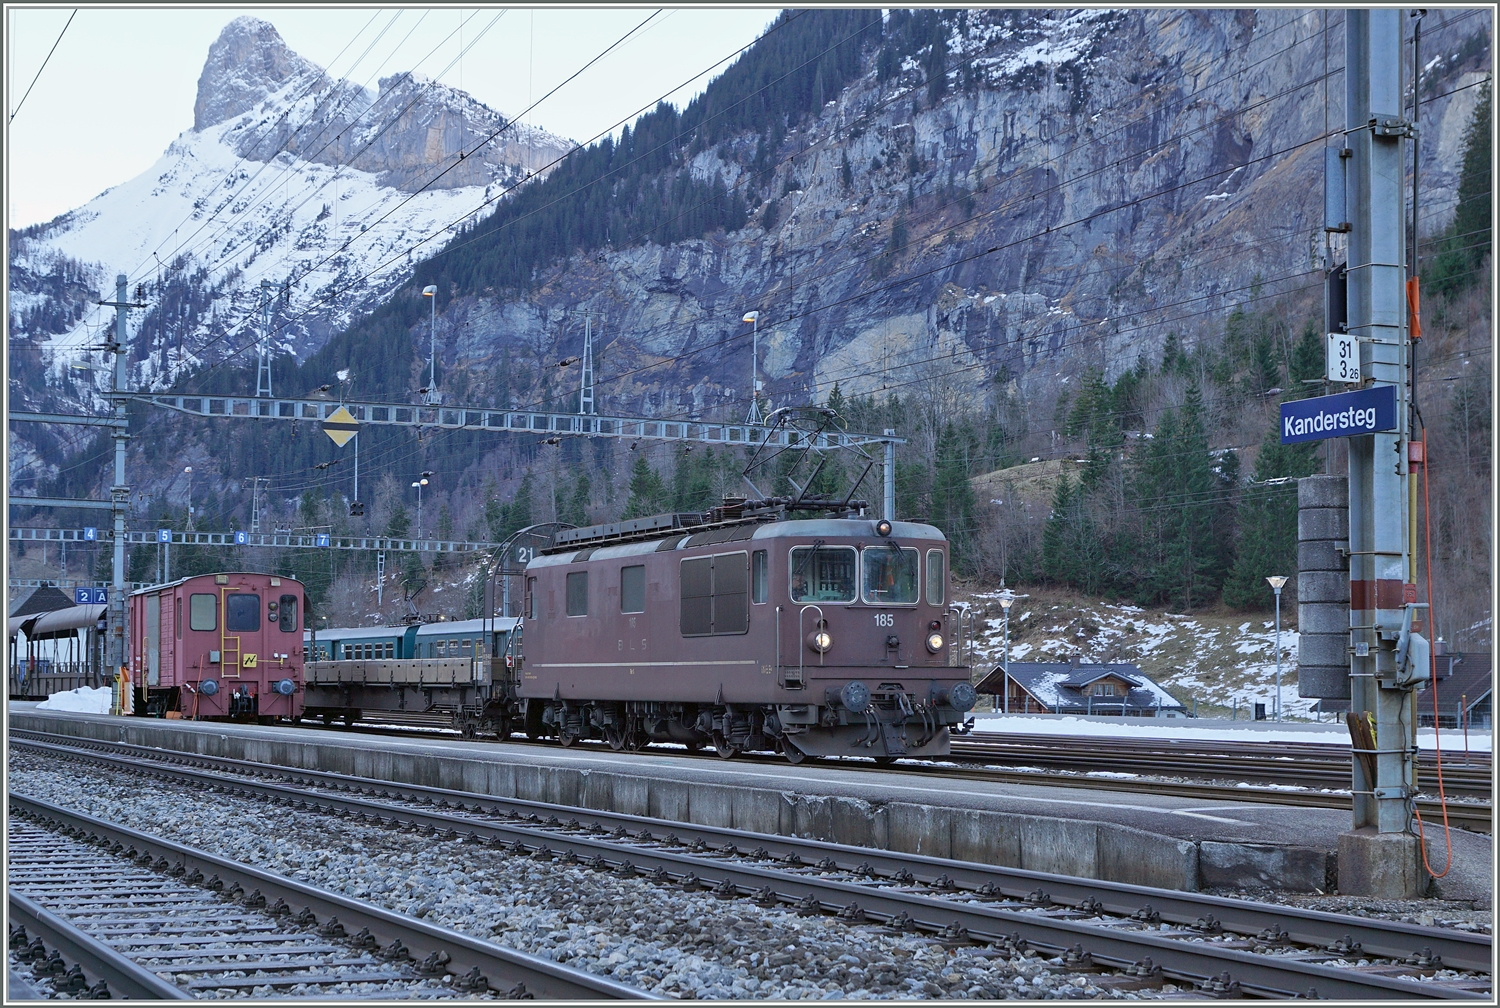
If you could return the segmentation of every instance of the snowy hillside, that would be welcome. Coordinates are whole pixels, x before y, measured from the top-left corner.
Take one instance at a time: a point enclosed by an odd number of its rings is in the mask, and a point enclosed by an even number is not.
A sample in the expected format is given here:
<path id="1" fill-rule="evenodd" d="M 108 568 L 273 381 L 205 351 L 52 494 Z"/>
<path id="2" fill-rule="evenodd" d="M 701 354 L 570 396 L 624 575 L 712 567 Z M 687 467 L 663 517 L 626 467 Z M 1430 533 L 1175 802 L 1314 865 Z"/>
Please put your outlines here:
<path id="1" fill-rule="evenodd" d="M 538 172 L 574 145 L 535 127 L 515 125 L 467 95 L 412 73 L 382 79 L 377 96 L 355 83 L 336 80 L 286 48 L 273 26 L 253 18 L 238 18 L 215 41 L 199 83 L 195 128 L 183 132 L 150 170 L 52 221 L 11 234 L 11 338 L 36 350 L 24 363 L 25 379 L 11 391 L 33 405 L 75 396 L 67 370 L 110 322 L 114 313 L 91 303 L 102 295 L 113 297 L 115 275 L 123 272 L 149 309 L 131 313 L 133 380 L 143 387 L 161 385 L 179 368 L 216 361 L 253 340 L 267 283 L 276 297 L 277 351 L 304 358 L 357 314 L 376 306 L 419 260 L 434 252 L 466 223 L 485 215 L 507 188 Z"/>
<path id="2" fill-rule="evenodd" d="M 1269 703 L 1275 691 L 1275 625 L 1270 615 L 1211 612 L 1187 615 L 1148 611 L 1136 606 L 1087 600 L 1060 593 L 1035 593 L 1018 598 L 1010 613 L 1011 661 L 1065 661 L 1076 656 L 1087 662 L 1131 661 L 1191 708 L 1196 699 L 1200 715 L 1226 715 L 1237 706 L 1242 718 L 1253 703 Z M 1004 639 L 1004 621 L 997 591 L 983 591 L 966 598 L 980 612 L 976 667 L 986 672 L 1002 660 Z M 1285 607 L 1282 614 L 1282 703 L 1286 716 L 1304 716 L 1316 701 L 1301 699 L 1296 692 L 1297 638 L 1294 607 Z"/>

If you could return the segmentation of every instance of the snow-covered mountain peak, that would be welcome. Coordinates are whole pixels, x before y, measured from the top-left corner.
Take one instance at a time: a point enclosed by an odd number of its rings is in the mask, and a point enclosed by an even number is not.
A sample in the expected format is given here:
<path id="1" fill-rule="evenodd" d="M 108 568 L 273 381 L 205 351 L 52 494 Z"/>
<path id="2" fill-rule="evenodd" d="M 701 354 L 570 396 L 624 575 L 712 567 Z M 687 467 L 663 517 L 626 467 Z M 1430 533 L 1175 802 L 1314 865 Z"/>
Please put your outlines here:
<path id="1" fill-rule="evenodd" d="M 201 130 L 248 111 L 292 81 L 297 80 L 306 85 L 327 77 L 322 69 L 288 48 L 276 28 L 267 21 L 243 15 L 230 22 L 211 46 L 199 80 L 194 110 L 194 130 Z"/>

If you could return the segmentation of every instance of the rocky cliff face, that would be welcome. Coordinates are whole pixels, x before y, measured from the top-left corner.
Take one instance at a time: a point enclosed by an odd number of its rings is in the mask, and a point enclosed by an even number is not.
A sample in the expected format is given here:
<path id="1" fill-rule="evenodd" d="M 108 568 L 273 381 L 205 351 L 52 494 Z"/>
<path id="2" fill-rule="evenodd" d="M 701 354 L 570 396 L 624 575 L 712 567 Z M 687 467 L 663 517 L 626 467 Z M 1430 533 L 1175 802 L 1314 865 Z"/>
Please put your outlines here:
<path id="1" fill-rule="evenodd" d="M 761 192 L 777 209 L 760 209 L 746 229 L 665 247 L 651 244 L 581 256 L 548 270 L 524 299 L 476 293 L 454 300 L 447 317 L 449 361 L 480 372 L 503 360 L 535 360 L 502 381 L 516 402 L 567 402 L 566 386 L 527 382 L 526 374 L 556 374 L 542 362 L 578 352 L 581 327 L 562 323 L 569 307 L 604 312 L 611 342 L 599 374 L 604 411 L 722 417 L 744 412 L 750 364 L 745 310 L 760 309 L 762 366 L 775 404 L 825 400 L 830 391 L 917 394 L 976 404 L 1018 390 L 1042 407 L 1084 366 L 1119 374 L 1143 356 L 1155 361 L 1169 332 L 1191 341 L 1218 337 L 1230 312 L 1286 304 L 1313 318 L 1328 254 L 1321 225 L 1322 148 L 1342 129 L 1342 13 L 1283 9 L 1251 10 L 972 12 L 952 27 L 947 96 L 932 102 L 929 78 L 912 59 L 883 83 L 875 67 L 828 103 L 819 117 L 785 133 L 774 180 Z M 1444 54 L 1427 69 L 1423 117 L 1425 227 L 1436 228 L 1452 209 L 1460 137 L 1489 64 L 1487 14 L 1426 27 L 1429 50 Z M 692 156 L 683 170 L 757 191 L 747 174 L 759 137 L 747 135 Z"/>

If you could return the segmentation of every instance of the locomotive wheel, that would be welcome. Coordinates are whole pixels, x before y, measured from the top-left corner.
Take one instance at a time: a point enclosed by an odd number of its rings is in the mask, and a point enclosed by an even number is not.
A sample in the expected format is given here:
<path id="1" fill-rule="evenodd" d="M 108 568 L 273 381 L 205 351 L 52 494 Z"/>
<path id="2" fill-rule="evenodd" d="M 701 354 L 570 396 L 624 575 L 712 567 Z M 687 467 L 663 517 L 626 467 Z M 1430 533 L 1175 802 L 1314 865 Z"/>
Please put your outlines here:
<path id="1" fill-rule="evenodd" d="M 783 739 L 781 746 L 782 753 L 787 759 L 791 763 L 795 765 L 803 763 L 808 759 L 808 755 L 800 750 L 793 744 Z"/>
<path id="2" fill-rule="evenodd" d="M 713 732 L 713 746 L 716 753 L 721 759 L 729 759 L 736 755 L 737 751 L 720 732 Z"/>
<path id="3" fill-rule="evenodd" d="M 622 751 L 626 746 L 626 736 L 625 731 L 620 725 L 611 725 L 605 727 L 605 737 L 611 749 L 615 751 Z"/>
<path id="4" fill-rule="evenodd" d="M 884 766 L 894 765 L 898 757 L 890 756 L 878 756 L 873 758 L 877 765 Z"/>
<path id="5" fill-rule="evenodd" d="M 567 748 L 572 747 L 578 740 L 578 736 L 565 732 L 561 732 L 558 737 L 559 743 L 562 747 Z"/>

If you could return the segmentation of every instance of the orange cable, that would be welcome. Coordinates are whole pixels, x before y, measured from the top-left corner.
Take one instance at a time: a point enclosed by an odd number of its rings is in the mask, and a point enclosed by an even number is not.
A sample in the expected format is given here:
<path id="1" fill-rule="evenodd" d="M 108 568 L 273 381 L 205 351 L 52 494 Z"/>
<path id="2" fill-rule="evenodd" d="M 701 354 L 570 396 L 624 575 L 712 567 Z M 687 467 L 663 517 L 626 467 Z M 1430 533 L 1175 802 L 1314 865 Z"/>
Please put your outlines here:
<path id="1" fill-rule="evenodd" d="M 1413 809 L 1419 828 L 1419 844 L 1425 869 L 1434 879 L 1444 877 L 1452 868 L 1452 843 L 1443 782 L 1439 730 L 1439 715 L 1435 649 L 1429 649 L 1431 690 L 1434 714 L 1434 740 L 1439 796 L 1442 809 L 1447 853 L 1445 868 L 1442 873 L 1434 872 L 1428 860 L 1424 826 L 1419 810 Z M 1423 512 L 1425 534 L 1426 576 L 1429 614 L 1428 621 L 1429 634 L 1435 635 L 1435 613 L 1433 605 L 1431 558 L 1430 493 L 1428 477 L 1429 459 L 1424 425 L 1421 442 L 1422 452 Z"/>

